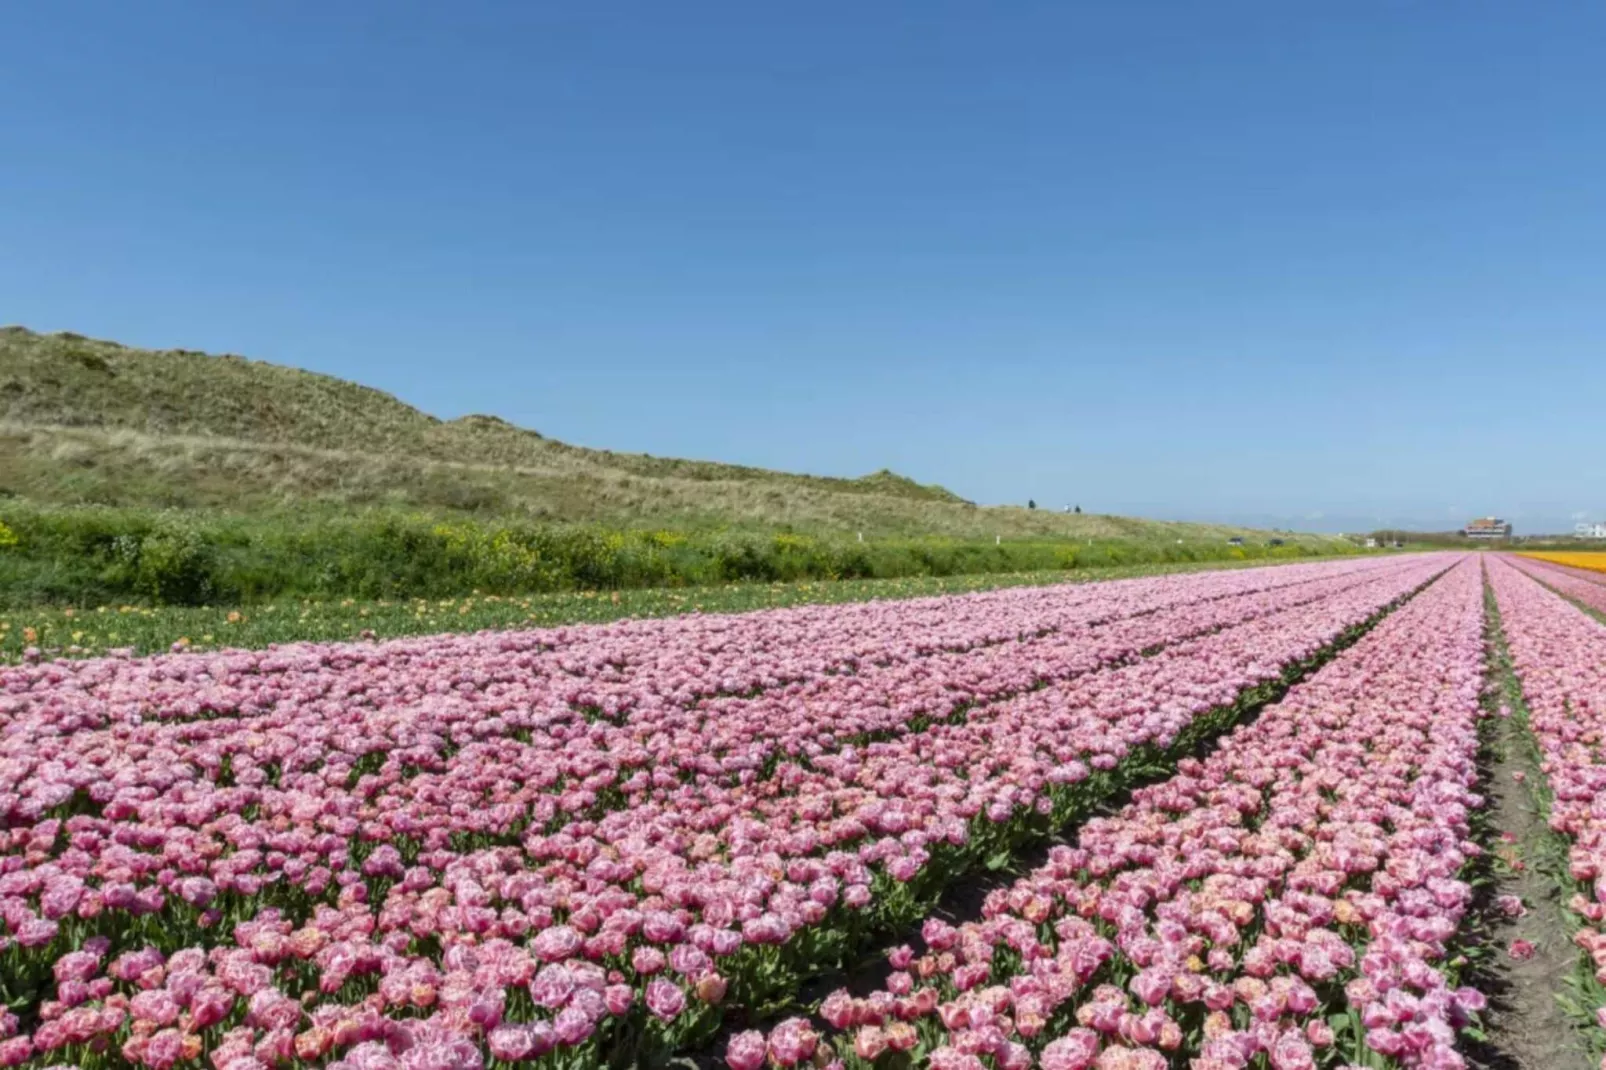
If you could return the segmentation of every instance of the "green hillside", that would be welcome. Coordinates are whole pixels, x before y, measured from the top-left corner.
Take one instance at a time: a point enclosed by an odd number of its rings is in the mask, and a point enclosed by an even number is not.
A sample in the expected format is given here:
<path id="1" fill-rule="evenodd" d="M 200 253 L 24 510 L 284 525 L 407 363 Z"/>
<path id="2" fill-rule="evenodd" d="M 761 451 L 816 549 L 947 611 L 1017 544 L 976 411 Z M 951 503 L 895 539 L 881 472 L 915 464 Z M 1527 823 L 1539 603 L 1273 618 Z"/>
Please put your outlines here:
<path id="1" fill-rule="evenodd" d="M 885 470 L 855 480 L 802 475 L 711 462 L 671 459 L 570 446 L 488 415 L 443 421 L 380 391 L 324 375 L 234 356 L 212 356 L 188 350 L 142 350 L 68 334 L 46 334 L 0 327 L 0 490 L 39 503 L 263 512 L 311 505 L 416 509 L 624 527 L 852 532 L 875 536 L 1222 540 L 1242 529 L 1002 507 L 977 507 L 942 487 L 925 485 Z"/>

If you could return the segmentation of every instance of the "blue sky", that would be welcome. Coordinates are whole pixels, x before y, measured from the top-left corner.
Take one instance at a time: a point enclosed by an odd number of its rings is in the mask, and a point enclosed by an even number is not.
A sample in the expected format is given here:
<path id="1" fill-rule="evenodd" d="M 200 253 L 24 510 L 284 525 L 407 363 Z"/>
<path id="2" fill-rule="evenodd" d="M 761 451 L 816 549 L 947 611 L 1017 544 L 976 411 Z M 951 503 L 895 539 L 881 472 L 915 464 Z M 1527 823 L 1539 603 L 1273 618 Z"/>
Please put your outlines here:
<path id="1" fill-rule="evenodd" d="M 440 416 L 487 411 L 575 443 L 851 476 L 886 466 L 984 502 L 1079 503 L 1088 510 L 1344 530 L 1393 523 L 1442 528 L 1492 510 L 1533 531 L 1606 516 L 1606 6 L 1496 2 L 895 4 L 164 3 L 56 2 L 0 7 L 0 320 L 141 344 L 237 352 L 368 382 Z"/>

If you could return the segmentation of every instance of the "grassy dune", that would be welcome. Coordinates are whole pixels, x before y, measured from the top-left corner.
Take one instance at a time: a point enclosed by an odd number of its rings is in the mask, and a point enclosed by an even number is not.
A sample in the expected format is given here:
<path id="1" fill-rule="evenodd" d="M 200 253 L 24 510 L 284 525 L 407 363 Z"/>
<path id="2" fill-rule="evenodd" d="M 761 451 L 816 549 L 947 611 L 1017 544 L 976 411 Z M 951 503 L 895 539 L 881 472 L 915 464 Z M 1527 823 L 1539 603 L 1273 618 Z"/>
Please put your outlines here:
<path id="1" fill-rule="evenodd" d="M 11 326 L 0 330 L 0 488 L 45 503 L 255 510 L 310 503 L 445 510 L 620 527 L 741 528 L 969 538 L 1114 539 L 1224 539 L 1247 529 L 975 505 L 946 490 L 883 471 L 856 479 L 799 475 L 742 466 L 596 450 L 568 445 L 488 415 L 442 421 L 377 390 L 316 373 L 246 359 L 180 350 L 142 350 L 67 334 L 44 335 Z"/>
<path id="2" fill-rule="evenodd" d="M 143 350 L 68 334 L 46 334 L 0 327 L 0 559 L 0 604 L 257 603 L 284 597 L 406 598 L 785 581 L 998 573 L 1346 552 L 1350 544 L 1326 535 L 1279 536 L 1288 544 L 1271 550 L 1269 533 L 1230 527 L 978 505 L 886 470 L 852 480 L 575 447 L 487 415 L 441 420 L 372 388 L 289 367 L 185 350 Z"/>

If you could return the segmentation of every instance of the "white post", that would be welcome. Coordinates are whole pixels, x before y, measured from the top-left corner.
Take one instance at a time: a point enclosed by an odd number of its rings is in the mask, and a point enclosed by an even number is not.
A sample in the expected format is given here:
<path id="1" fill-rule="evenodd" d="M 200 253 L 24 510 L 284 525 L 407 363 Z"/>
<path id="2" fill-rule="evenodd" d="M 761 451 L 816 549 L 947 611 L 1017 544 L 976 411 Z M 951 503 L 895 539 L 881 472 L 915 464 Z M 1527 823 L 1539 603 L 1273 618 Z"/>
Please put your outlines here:
<path id="1" fill-rule="evenodd" d="M 1001 545 L 1001 536 L 995 534 L 995 545 Z"/>
<path id="2" fill-rule="evenodd" d="M 857 533 L 857 541 L 861 543 L 864 541 L 862 531 Z"/>

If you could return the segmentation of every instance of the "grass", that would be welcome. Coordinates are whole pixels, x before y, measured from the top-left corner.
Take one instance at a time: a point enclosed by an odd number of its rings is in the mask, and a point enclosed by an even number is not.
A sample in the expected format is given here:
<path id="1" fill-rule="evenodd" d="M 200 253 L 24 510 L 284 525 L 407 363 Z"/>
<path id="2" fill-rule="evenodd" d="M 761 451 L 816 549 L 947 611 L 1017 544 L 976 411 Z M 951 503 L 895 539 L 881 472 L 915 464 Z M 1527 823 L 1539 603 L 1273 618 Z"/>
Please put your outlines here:
<path id="1" fill-rule="evenodd" d="M 917 597 L 1013 587 L 1101 580 L 1248 566 L 1244 561 L 1092 568 L 1069 574 L 1060 571 L 856 581 L 730 584 L 699 588 L 564 592 L 518 597 L 484 595 L 428 600 L 287 600 L 246 607 L 151 607 L 147 606 L 31 607 L 0 611 L 0 661 L 16 663 L 30 646 L 47 656 L 86 657 L 123 649 L 142 654 L 168 650 L 177 644 L 183 649 L 257 648 L 301 640 L 331 641 L 605 622 L 625 618 L 651 618 L 694 612 L 738 612 L 787 606 Z"/>
<path id="2" fill-rule="evenodd" d="M 0 604 L 256 604 L 290 597 L 386 599 L 451 598 L 473 591 L 503 595 L 579 590 L 704 586 L 726 583 L 967 575 L 1227 559 L 1308 557 L 1317 547 L 1136 540 L 962 540 L 943 537 L 873 538 L 711 530 L 690 532 L 533 523 L 512 518 L 439 517 L 390 511 L 249 515 L 129 509 L 40 507 L 15 500 L 0 507 Z"/>

